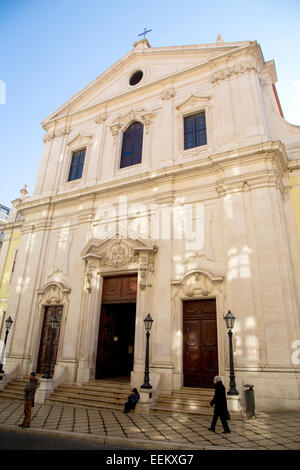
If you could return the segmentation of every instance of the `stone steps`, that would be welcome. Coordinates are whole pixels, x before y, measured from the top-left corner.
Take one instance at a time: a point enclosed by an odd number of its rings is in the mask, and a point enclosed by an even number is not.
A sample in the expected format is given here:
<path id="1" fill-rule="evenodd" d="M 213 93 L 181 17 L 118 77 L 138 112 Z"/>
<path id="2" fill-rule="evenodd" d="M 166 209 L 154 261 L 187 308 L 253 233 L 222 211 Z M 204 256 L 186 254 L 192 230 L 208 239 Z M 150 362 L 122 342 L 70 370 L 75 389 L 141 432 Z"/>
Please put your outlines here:
<path id="1" fill-rule="evenodd" d="M 46 399 L 45 403 L 52 404 L 69 405 L 78 407 L 121 410 L 124 410 L 124 404 L 131 391 L 130 383 L 109 381 L 93 381 L 80 385 L 61 385 Z"/>
<path id="2" fill-rule="evenodd" d="M 155 404 L 151 406 L 150 411 L 152 413 L 166 413 L 170 414 L 175 413 L 193 414 L 200 415 L 211 415 L 212 411 L 210 406 L 210 402 L 214 395 L 214 389 L 205 389 L 186 387 L 180 388 L 182 389 L 171 392 L 171 394 L 160 394 Z"/>
<path id="3" fill-rule="evenodd" d="M 174 391 L 169 395 L 162 393 L 159 397 L 155 404 L 151 406 L 150 411 L 151 414 L 162 413 L 169 413 L 167 414 L 177 413 L 190 414 L 195 415 L 212 416 L 213 412 L 210 402 L 214 395 L 214 389 L 202 389 L 198 388 L 182 387 L 181 390 Z M 232 418 L 240 417 L 240 413 L 230 413 Z"/>
<path id="4" fill-rule="evenodd" d="M 206 408 L 210 408 L 210 404 L 211 399 L 209 400 L 198 398 L 200 399 L 191 399 L 186 397 L 185 400 L 178 398 L 170 396 L 165 396 L 165 397 L 160 395 L 156 403 L 157 404 L 162 404 L 178 406 L 178 407 L 187 405 L 191 407 L 197 407 L 197 406 Z"/>
<path id="5" fill-rule="evenodd" d="M 1 390 L 0 393 L 0 399 L 12 399 L 24 401 L 24 388 L 28 382 L 28 377 L 23 377 L 25 378 L 18 378 L 11 381 L 6 385 L 5 389 Z"/>
<path id="6" fill-rule="evenodd" d="M 185 406 L 181 405 L 165 404 L 154 404 L 150 409 L 150 413 L 153 414 L 167 413 L 168 414 L 182 414 L 195 415 L 208 416 L 212 416 L 213 412 L 211 408 L 201 407 L 194 407 L 186 405 Z"/>
<path id="7" fill-rule="evenodd" d="M 126 400 L 131 391 L 131 387 L 129 382 L 108 380 L 92 380 L 87 383 L 80 384 L 62 384 L 46 399 L 45 403 L 54 405 L 67 406 L 73 406 L 82 408 L 105 409 L 122 411 Z M 210 406 L 210 402 L 214 395 L 214 389 L 202 389 L 196 388 L 184 387 L 180 390 L 174 391 L 170 394 L 162 393 L 155 404 L 150 407 L 150 414 L 165 413 L 171 414 L 176 413 L 208 416 L 212 416 L 213 411 Z M 28 377 L 25 378 L 15 379 L 9 383 L 3 391 L 0 391 L 0 398 L 7 399 L 24 400 L 24 388 L 28 381 Z M 236 417 L 241 417 L 239 413 L 230 412 L 232 419 Z"/>

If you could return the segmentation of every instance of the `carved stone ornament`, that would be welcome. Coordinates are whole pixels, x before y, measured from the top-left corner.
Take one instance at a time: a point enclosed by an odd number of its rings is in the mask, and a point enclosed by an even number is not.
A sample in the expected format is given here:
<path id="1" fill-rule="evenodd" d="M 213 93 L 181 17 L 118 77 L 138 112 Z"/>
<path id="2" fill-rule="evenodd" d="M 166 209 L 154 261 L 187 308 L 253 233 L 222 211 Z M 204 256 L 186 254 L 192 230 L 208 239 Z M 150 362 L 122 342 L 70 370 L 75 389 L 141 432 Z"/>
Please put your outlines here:
<path id="1" fill-rule="evenodd" d="M 38 293 L 40 297 L 41 302 L 45 305 L 58 305 L 66 303 L 68 301 L 68 297 L 71 290 L 58 283 L 55 283 L 51 282 L 46 285 L 42 290 L 38 291 Z"/>
<path id="2" fill-rule="evenodd" d="M 54 139 L 54 138 L 61 137 L 70 133 L 70 129 L 61 128 L 54 131 L 48 131 L 43 138 L 43 142 L 45 143 Z"/>
<path id="3" fill-rule="evenodd" d="M 43 142 L 45 143 L 49 141 L 50 141 L 55 138 L 55 132 L 53 131 L 48 131 L 43 138 Z"/>
<path id="4" fill-rule="evenodd" d="M 105 240 L 95 239 L 91 239 L 81 253 L 82 258 L 87 262 L 87 275 L 93 271 L 98 270 L 103 271 L 115 269 L 115 270 L 122 269 L 123 272 L 126 268 L 138 270 L 139 275 L 139 285 L 142 290 L 151 285 L 151 277 L 154 270 L 154 257 L 158 248 L 147 241 L 136 238 L 127 238 L 123 237 L 118 233 L 112 233 Z M 86 281 L 87 290 L 89 290 L 91 285 L 91 278 L 87 276 Z"/>
<path id="5" fill-rule="evenodd" d="M 169 90 L 164 90 L 161 94 L 161 98 L 163 101 L 168 100 L 174 97 L 175 95 L 175 90 L 173 89 L 167 89 Z"/>
<path id="6" fill-rule="evenodd" d="M 255 65 L 250 62 L 243 62 L 245 63 L 238 64 L 230 68 L 225 68 L 212 74 L 210 78 L 211 83 L 216 83 L 216 82 L 228 79 L 233 76 L 237 76 L 241 74 L 249 72 L 256 69 Z"/>
<path id="7" fill-rule="evenodd" d="M 207 272 L 201 271 L 200 270 L 189 273 L 180 281 L 171 282 L 174 285 L 178 285 L 182 287 L 184 295 L 188 297 L 197 297 L 201 296 L 206 297 L 210 295 L 216 295 L 218 286 L 223 282 L 224 278 L 223 276 L 214 276 Z"/>
<path id="8" fill-rule="evenodd" d="M 113 141 L 115 144 L 116 139 L 120 132 L 124 132 L 129 126 L 132 122 L 136 121 L 140 122 L 145 125 L 145 129 L 146 135 L 149 131 L 149 128 L 152 123 L 154 118 L 155 118 L 155 114 L 151 112 L 148 112 L 144 110 L 132 110 L 121 117 L 120 115 L 115 122 L 110 126 L 110 129 L 113 137 Z"/>
<path id="9" fill-rule="evenodd" d="M 110 246 L 110 248 L 107 252 L 106 256 L 100 261 L 100 265 L 104 265 L 109 266 L 116 267 L 135 262 L 138 259 L 133 249 L 129 247 L 127 243 L 120 239 L 113 242 Z"/>
<path id="10" fill-rule="evenodd" d="M 120 131 L 121 127 L 122 126 L 118 123 L 115 124 L 111 126 L 110 127 L 111 133 L 113 138 L 113 142 L 115 145 L 116 139 Z"/>
<path id="11" fill-rule="evenodd" d="M 144 124 L 145 128 L 146 134 L 148 134 L 150 125 L 151 125 L 154 118 L 155 118 L 155 114 L 149 112 L 144 114 L 141 117 L 142 123 Z"/>
<path id="12" fill-rule="evenodd" d="M 100 124 L 106 121 L 107 117 L 108 116 L 104 113 L 101 113 L 97 115 L 95 119 L 95 123 Z"/>
<path id="13" fill-rule="evenodd" d="M 191 275 L 185 280 L 183 288 L 186 295 L 192 297 L 195 295 L 199 295 L 206 296 L 210 295 L 212 293 L 213 287 L 212 283 L 208 277 L 202 273 L 196 273 L 192 275 Z"/>

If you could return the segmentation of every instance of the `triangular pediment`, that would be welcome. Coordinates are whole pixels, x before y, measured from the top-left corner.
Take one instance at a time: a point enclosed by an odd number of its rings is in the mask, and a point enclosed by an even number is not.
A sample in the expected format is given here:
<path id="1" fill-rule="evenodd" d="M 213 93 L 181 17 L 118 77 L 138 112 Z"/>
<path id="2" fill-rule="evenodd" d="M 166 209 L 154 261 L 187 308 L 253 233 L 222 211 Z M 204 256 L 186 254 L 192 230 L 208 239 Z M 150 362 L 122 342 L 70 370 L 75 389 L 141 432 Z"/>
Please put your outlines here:
<path id="1" fill-rule="evenodd" d="M 80 133 L 79 133 L 74 136 L 70 138 L 68 142 L 68 146 L 72 147 L 74 146 L 79 147 L 82 145 L 86 145 L 93 137 L 93 135 L 84 135 Z"/>
<path id="2" fill-rule="evenodd" d="M 81 91 L 75 95 L 65 104 L 43 122 L 44 126 L 51 121 L 65 115 L 67 113 L 72 113 L 99 106 L 109 100 L 133 91 L 150 84 L 179 73 L 190 70 L 212 59 L 226 55 L 245 47 L 251 42 L 220 43 L 190 46 L 178 46 L 172 47 L 152 48 L 144 43 L 138 42 L 132 50 L 98 77 L 90 84 Z M 137 70 L 143 70 L 143 76 L 140 82 L 133 86 L 129 84 L 130 77 Z"/>
<path id="3" fill-rule="evenodd" d="M 197 106 L 201 106 L 206 105 L 209 100 L 212 99 L 210 95 L 201 96 L 191 95 L 189 98 L 177 105 L 177 109 L 181 111 L 186 110 L 192 108 L 194 109 Z"/>

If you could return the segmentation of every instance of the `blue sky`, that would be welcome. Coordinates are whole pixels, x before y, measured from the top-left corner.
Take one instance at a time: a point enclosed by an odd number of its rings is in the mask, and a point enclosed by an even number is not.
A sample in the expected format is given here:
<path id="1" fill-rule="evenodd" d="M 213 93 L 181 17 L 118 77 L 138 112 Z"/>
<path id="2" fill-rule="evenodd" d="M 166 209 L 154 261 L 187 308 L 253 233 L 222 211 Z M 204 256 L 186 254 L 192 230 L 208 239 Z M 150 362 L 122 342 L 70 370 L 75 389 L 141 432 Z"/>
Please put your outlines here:
<path id="1" fill-rule="evenodd" d="M 214 43 L 220 33 L 225 42 L 249 40 L 257 40 L 261 45 L 265 60 L 274 59 L 278 76 L 277 89 L 285 117 L 289 122 L 300 125 L 300 0 L 234 0 L 230 1 L 174 0 L 68 0 L 0 0 L 0 80 L 6 84 L 6 104 L 0 104 L 0 154 L 1 168 L 0 203 L 11 206 L 11 201 L 19 196 L 19 191 L 26 182 L 32 195 L 43 149 L 42 137 L 45 133 L 39 123 L 129 51 L 145 27 L 153 29 L 147 36 L 152 47 L 208 43 Z"/>

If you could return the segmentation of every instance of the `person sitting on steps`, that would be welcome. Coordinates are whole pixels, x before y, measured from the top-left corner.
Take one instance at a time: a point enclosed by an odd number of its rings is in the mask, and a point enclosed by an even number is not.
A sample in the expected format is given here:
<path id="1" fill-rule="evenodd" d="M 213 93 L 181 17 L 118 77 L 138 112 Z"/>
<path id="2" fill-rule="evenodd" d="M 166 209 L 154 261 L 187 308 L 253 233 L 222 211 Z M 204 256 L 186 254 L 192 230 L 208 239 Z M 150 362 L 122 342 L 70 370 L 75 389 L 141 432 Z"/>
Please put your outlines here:
<path id="1" fill-rule="evenodd" d="M 136 388 L 133 388 L 131 393 L 128 397 L 128 400 L 125 402 L 124 413 L 128 413 L 131 410 L 135 410 L 136 405 L 138 402 L 140 398 L 140 396 Z"/>

